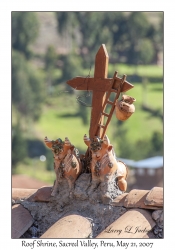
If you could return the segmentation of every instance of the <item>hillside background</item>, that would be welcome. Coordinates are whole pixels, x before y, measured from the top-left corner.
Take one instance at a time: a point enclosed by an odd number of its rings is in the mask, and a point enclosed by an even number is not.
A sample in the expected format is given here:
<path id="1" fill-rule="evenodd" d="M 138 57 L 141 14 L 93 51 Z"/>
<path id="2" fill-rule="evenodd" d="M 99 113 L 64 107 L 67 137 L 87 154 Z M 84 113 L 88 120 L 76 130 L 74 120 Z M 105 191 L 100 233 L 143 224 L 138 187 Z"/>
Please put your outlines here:
<path id="1" fill-rule="evenodd" d="M 136 160 L 158 155 L 163 155 L 163 12 L 12 12 L 12 174 L 26 174 L 52 184 L 54 179 L 53 164 L 53 157 L 51 153 L 44 145 L 43 140 L 45 136 L 52 139 L 69 137 L 70 141 L 79 149 L 80 153 L 84 153 L 86 149 L 83 139 L 84 134 L 88 134 L 89 126 L 92 93 L 86 91 L 82 92 L 71 89 L 65 82 L 76 76 L 94 76 L 94 62 L 95 56 L 101 44 L 105 44 L 109 55 L 108 77 L 113 77 L 114 71 L 118 71 L 119 77 L 126 73 L 128 82 L 133 84 L 134 88 L 126 93 L 136 99 L 135 105 L 136 109 L 135 113 L 125 122 L 118 121 L 114 114 L 107 133 L 118 157 Z"/>

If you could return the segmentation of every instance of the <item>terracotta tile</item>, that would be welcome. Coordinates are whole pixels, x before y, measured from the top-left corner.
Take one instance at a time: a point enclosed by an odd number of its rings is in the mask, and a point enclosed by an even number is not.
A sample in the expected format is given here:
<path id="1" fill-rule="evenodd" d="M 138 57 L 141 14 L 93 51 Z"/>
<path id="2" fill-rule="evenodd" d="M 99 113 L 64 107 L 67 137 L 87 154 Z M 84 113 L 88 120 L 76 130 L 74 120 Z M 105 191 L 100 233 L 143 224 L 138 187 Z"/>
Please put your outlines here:
<path id="1" fill-rule="evenodd" d="M 12 199 L 17 200 L 21 199 L 25 199 L 32 195 L 33 194 L 38 190 L 36 189 L 30 189 L 16 188 L 12 188 Z"/>
<path id="2" fill-rule="evenodd" d="M 92 231 L 91 226 L 91 222 L 84 217 L 83 217 L 79 215 L 69 215 L 59 220 L 46 231 L 40 238 L 88 238 Z"/>
<path id="3" fill-rule="evenodd" d="M 39 189 L 28 198 L 28 201 L 33 201 L 31 202 L 35 201 L 39 201 L 48 202 L 50 200 L 51 196 L 51 188 L 53 187 L 43 187 Z"/>
<path id="4" fill-rule="evenodd" d="M 156 206 L 160 208 L 161 207 L 163 207 L 163 188 L 161 187 L 154 187 L 154 189 L 153 187 L 147 195 L 145 201 L 145 205 L 154 206 Z"/>
<path id="5" fill-rule="evenodd" d="M 144 204 L 146 203 L 144 203 L 147 195 L 149 192 L 149 190 L 142 190 L 134 189 L 129 192 L 129 193 L 126 197 L 124 202 L 124 206 L 127 208 L 136 208 L 153 209 L 158 209 L 160 208 L 153 206 L 155 207 L 151 207 Z"/>
<path id="6" fill-rule="evenodd" d="M 155 226 L 155 222 L 153 220 L 149 211 L 142 209 L 131 209 L 124 214 L 114 222 L 110 225 L 95 238 L 142 238 Z"/>
<path id="7" fill-rule="evenodd" d="M 28 211 L 28 210 L 23 207 L 23 206 L 19 204 L 12 206 L 12 238 L 18 238 L 24 234 L 33 223 L 34 221 L 32 217 Z"/>
<path id="8" fill-rule="evenodd" d="M 124 206 L 124 202 L 126 197 L 127 197 L 128 193 L 124 193 L 118 196 L 112 201 L 111 205 L 116 206 Z"/>

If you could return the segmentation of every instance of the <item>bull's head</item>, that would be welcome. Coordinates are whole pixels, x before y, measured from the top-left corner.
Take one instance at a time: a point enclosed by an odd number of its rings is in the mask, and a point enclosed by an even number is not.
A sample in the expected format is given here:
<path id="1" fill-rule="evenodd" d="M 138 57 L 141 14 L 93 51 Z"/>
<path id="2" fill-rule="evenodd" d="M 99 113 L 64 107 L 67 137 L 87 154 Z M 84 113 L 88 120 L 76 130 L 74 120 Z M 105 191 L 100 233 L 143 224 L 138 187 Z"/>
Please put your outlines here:
<path id="1" fill-rule="evenodd" d="M 58 139 L 54 140 L 56 141 L 52 140 L 52 149 L 55 154 L 59 154 L 63 152 L 64 143 L 59 137 Z"/>
<path id="2" fill-rule="evenodd" d="M 112 145 L 110 143 L 109 138 L 105 135 L 103 140 L 96 136 L 92 139 L 89 139 L 85 133 L 84 138 L 84 140 L 85 144 L 89 147 L 92 153 L 93 157 L 95 157 L 99 160 L 108 152 L 112 150 Z"/>
<path id="3" fill-rule="evenodd" d="M 46 136 L 44 140 L 46 146 L 50 148 L 53 152 L 55 156 L 56 154 L 60 160 L 64 158 L 64 156 L 68 153 L 69 149 L 71 152 L 74 148 L 74 147 L 71 143 L 67 137 L 66 136 L 64 141 L 63 141 L 59 138 L 55 140 L 49 140 Z"/>

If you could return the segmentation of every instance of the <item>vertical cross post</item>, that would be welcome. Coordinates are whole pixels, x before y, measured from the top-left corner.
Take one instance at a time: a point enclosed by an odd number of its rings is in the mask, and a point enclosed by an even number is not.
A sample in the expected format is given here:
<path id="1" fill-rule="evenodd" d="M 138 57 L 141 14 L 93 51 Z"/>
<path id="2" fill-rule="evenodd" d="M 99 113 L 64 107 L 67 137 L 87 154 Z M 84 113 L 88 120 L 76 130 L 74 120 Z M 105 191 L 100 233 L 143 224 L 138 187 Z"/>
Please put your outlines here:
<path id="1" fill-rule="evenodd" d="M 101 137 L 102 133 L 102 129 L 100 128 L 98 129 L 98 133 L 96 127 L 99 122 L 99 115 L 102 111 L 103 104 L 106 96 L 106 92 L 99 88 L 98 90 L 98 88 L 93 91 L 91 117 L 89 135 L 89 137 L 92 138 L 95 136 L 97 136 Z M 102 44 L 98 51 L 96 55 L 95 61 L 94 80 L 94 85 L 96 84 L 100 84 L 100 82 L 98 80 L 107 78 L 108 70 L 108 62 L 109 58 L 105 45 Z M 103 123 L 104 116 L 102 115 L 101 119 L 101 123 Z"/>

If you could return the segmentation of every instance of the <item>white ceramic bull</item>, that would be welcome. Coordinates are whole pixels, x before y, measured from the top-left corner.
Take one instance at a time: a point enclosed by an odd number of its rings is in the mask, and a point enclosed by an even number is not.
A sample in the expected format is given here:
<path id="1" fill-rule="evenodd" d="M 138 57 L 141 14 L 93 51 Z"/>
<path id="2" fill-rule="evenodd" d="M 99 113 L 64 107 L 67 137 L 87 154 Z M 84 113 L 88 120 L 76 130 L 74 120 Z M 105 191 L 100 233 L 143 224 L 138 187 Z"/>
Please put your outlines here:
<path id="1" fill-rule="evenodd" d="M 104 182 L 110 181 L 113 175 L 117 170 L 117 182 L 118 186 L 121 191 L 126 191 L 127 187 L 127 183 L 126 181 L 128 170 L 127 171 L 127 166 L 122 162 L 117 160 L 112 146 L 106 134 L 104 137 L 104 140 L 102 140 L 98 137 L 94 137 L 91 141 L 85 134 L 84 137 L 84 141 L 86 145 L 90 148 L 92 156 L 92 160 L 91 161 L 90 166 L 92 177 L 92 183 L 90 188 L 88 192 L 89 194 L 94 191 L 94 190 L 97 186 L 99 183 Z"/>
<path id="2" fill-rule="evenodd" d="M 81 173 L 82 167 L 80 160 L 76 153 L 75 148 L 70 142 L 68 138 L 66 137 L 64 142 L 60 138 L 54 141 L 49 140 L 46 136 L 44 140 L 46 146 L 52 150 L 54 157 L 54 168 L 56 175 L 56 180 L 53 186 L 52 193 L 50 194 L 54 197 L 58 189 L 59 183 L 63 177 L 64 178 L 67 179 L 70 191 L 70 197 L 72 197 L 72 193 L 74 186 L 74 184 L 80 173 Z"/>

